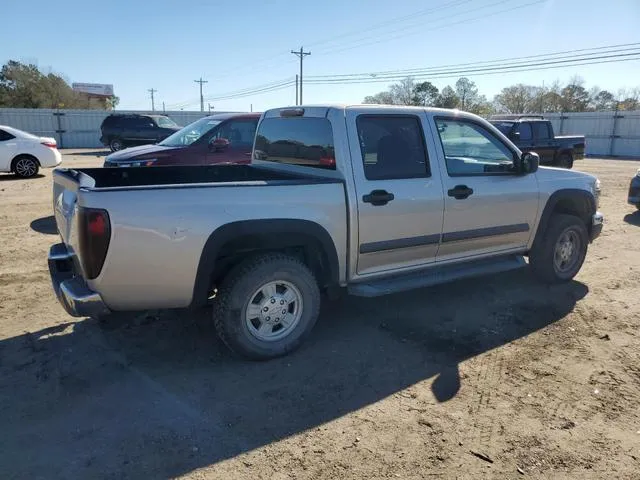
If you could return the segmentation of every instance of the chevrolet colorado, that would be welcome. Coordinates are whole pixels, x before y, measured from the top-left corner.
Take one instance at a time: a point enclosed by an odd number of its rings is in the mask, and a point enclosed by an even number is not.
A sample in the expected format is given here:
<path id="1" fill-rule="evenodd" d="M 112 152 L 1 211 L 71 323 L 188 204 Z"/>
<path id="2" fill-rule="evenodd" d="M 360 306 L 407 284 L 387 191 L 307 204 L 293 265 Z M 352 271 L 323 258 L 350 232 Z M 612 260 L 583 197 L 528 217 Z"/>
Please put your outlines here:
<path id="1" fill-rule="evenodd" d="M 114 311 L 213 305 L 213 319 L 219 335 L 234 352 L 260 360 L 282 355 L 298 347 L 314 326 L 320 310 L 321 293 L 345 289 L 349 294 L 368 297 L 382 295 L 482 274 L 508 270 L 525 265 L 524 256 L 537 276 L 547 283 L 572 280 L 582 266 L 589 242 L 600 234 L 604 217 L 597 211 L 599 183 L 595 177 L 579 172 L 538 166 L 537 154 L 523 153 L 490 123 L 470 113 L 432 108 L 376 106 L 305 106 L 265 111 L 257 128 L 251 165 L 152 167 L 141 169 L 58 169 L 54 172 L 53 207 L 61 242 L 51 247 L 48 261 L 54 289 L 64 308 L 74 316 L 99 316 Z"/>

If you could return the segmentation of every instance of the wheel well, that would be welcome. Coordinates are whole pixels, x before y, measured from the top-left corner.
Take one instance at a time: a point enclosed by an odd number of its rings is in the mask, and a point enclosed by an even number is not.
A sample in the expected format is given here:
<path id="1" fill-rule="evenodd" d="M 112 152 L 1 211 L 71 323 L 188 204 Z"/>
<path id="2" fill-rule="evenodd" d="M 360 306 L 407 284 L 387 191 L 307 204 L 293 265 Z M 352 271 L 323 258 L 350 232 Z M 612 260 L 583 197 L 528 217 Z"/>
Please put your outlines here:
<path id="1" fill-rule="evenodd" d="M 589 224 L 590 214 L 590 207 L 586 201 L 582 198 L 565 197 L 558 200 L 554 206 L 551 214 L 567 214 L 576 216 L 583 220 L 583 221 L 587 227 Z"/>
<path id="2" fill-rule="evenodd" d="M 298 258 L 314 273 L 320 287 L 326 287 L 331 281 L 331 270 L 328 257 L 320 241 L 311 235 L 295 232 L 279 234 L 275 239 L 272 235 L 258 234 L 249 234 L 238 237 L 223 244 L 218 253 L 210 278 L 210 285 L 214 286 L 236 265 L 251 256 L 271 252 L 282 252 Z"/>
<path id="3" fill-rule="evenodd" d="M 38 165 L 38 167 L 41 167 L 39 160 L 34 156 L 29 154 L 20 154 L 13 158 L 13 159 L 11 163 L 11 171 L 13 172 L 15 169 L 15 165 L 18 160 L 22 158 L 30 158 L 34 160 Z"/>
<path id="4" fill-rule="evenodd" d="M 315 222 L 296 219 L 271 219 L 269 220 L 253 220 L 233 222 L 220 227 L 211 234 L 204 246 L 198 266 L 191 305 L 197 307 L 205 304 L 212 291 L 233 267 L 252 256 L 272 252 L 280 252 L 299 258 L 314 274 L 320 288 L 329 288 L 339 284 L 339 262 L 336 247 L 328 231 Z"/>

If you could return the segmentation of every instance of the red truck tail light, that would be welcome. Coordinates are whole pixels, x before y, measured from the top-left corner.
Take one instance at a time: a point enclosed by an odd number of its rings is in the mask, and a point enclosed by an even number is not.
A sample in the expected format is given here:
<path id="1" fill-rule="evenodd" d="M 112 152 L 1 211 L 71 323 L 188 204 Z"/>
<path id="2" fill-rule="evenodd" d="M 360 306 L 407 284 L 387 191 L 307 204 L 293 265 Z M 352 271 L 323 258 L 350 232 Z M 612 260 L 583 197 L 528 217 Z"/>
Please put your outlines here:
<path id="1" fill-rule="evenodd" d="M 88 279 L 95 279 L 100 273 L 104 263 L 110 240 L 111 228 L 109 216 L 107 210 L 81 207 L 79 210 L 79 230 L 78 228 L 80 257 L 84 273 Z"/>

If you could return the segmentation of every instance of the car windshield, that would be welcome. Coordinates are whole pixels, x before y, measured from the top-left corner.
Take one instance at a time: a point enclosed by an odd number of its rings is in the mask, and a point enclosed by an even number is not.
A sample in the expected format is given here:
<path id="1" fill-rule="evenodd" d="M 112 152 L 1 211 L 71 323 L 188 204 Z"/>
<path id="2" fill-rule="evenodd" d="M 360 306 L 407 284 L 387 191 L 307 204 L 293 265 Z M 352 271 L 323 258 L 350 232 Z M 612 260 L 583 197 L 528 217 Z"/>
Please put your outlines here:
<path id="1" fill-rule="evenodd" d="M 492 122 L 495 127 L 502 133 L 505 135 L 509 134 L 513 126 L 513 122 Z"/>
<path id="2" fill-rule="evenodd" d="M 174 121 L 167 117 L 161 116 L 159 117 L 154 117 L 154 119 L 156 123 L 159 127 L 166 128 L 170 128 L 178 126 Z"/>
<path id="3" fill-rule="evenodd" d="M 159 145 L 173 147 L 190 145 L 205 135 L 222 122 L 221 121 L 208 118 L 204 118 L 190 124 L 166 138 L 166 139 L 159 143 Z"/>

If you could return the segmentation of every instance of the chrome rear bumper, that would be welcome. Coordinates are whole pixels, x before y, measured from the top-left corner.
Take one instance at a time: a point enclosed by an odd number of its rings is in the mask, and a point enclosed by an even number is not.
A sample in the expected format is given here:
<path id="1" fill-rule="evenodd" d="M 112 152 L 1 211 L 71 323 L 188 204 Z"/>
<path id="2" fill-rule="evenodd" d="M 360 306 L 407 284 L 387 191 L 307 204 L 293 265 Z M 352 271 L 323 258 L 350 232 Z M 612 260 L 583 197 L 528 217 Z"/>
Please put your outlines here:
<path id="1" fill-rule="evenodd" d="M 69 314 L 76 317 L 88 317 L 104 315 L 110 313 L 99 294 L 90 290 L 82 276 L 76 275 L 74 271 L 73 255 L 67 248 L 65 244 L 60 243 L 52 246 L 49 251 L 48 262 L 51 279 L 54 290 L 59 301 Z"/>

